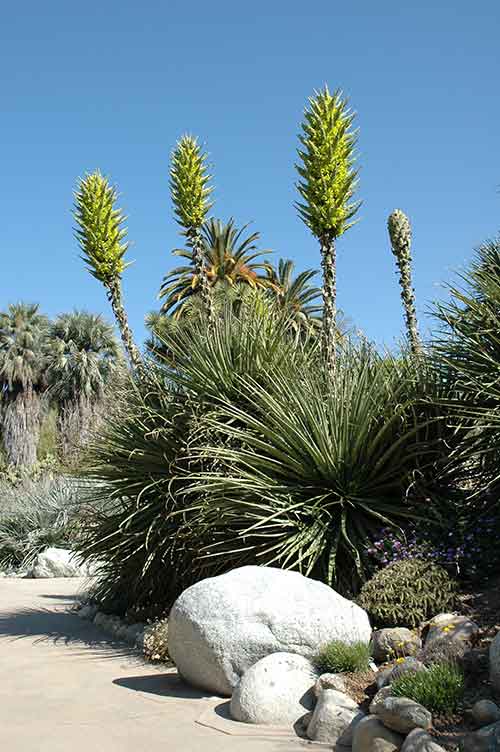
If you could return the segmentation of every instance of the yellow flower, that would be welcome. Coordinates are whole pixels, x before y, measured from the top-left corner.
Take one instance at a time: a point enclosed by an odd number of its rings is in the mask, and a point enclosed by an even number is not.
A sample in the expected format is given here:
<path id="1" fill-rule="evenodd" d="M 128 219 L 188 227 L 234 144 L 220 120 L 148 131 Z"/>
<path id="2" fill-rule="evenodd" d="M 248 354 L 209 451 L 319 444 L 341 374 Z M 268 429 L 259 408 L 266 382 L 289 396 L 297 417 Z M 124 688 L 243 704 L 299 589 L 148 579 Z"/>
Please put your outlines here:
<path id="1" fill-rule="evenodd" d="M 396 663 L 400 664 L 404 662 L 405 660 L 405 658 L 403 657 L 399 657 L 396 661 Z"/>

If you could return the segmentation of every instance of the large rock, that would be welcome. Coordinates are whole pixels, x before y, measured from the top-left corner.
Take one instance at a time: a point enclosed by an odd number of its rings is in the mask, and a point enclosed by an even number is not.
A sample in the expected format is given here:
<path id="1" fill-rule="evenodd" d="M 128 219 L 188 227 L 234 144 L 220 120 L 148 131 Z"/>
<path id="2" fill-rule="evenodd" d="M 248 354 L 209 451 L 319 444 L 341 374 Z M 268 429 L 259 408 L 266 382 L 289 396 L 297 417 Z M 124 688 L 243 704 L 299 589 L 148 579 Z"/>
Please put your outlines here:
<path id="1" fill-rule="evenodd" d="M 245 671 L 265 656 L 277 652 L 292 652 L 310 659 L 316 655 L 321 645 L 335 639 L 348 642 L 369 641 L 371 632 L 368 616 L 365 611 L 321 582 L 309 579 L 297 573 L 268 567 L 249 566 L 233 570 L 226 574 L 204 580 L 185 590 L 174 604 L 169 616 L 169 652 L 181 676 L 193 685 L 218 694 L 230 695 Z"/>
<path id="2" fill-rule="evenodd" d="M 424 644 L 424 648 L 428 651 L 431 647 L 434 648 L 438 644 L 449 642 L 468 644 L 479 631 L 478 625 L 467 617 L 460 615 L 444 613 L 436 616 L 426 624 L 427 631 Z"/>
<path id="3" fill-rule="evenodd" d="M 376 715 L 378 712 L 379 706 L 380 708 L 387 698 L 392 696 L 392 688 L 390 685 L 379 689 L 373 698 L 369 706 L 369 712 Z"/>
<path id="4" fill-rule="evenodd" d="M 69 550 L 55 547 L 51 547 L 38 554 L 31 572 L 32 578 L 53 578 L 76 577 L 85 577 L 91 574 L 92 572 L 87 565 L 83 564 L 73 552 Z"/>
<path id="5" fill-rule="evenodd" d="M 307 732 L 308 738 L 314 741 L 329 743 L 334 746 L 338 744 L 344 746 L 351 746 L 354 728 L 364 715 L 350 697 L 334 690 L 323 690 L 319 696 L 311 719 L 308 725 Z"/>
<path id="6" fill-rule="evenodd" d="M 355 728 L 352 743 L 352 752 L 396 752 L 403 745 L 404 736 L 393 731 L 387 728 L 377 717 L 372 715 L 361 719 Z"/>
<path id="7" fill-rule="evenodd" d="M 491 643 L 489 652 L 490 680 L 496 692 L 500 693 L 500 631 L 495 637 Z"/>
<path id="8" fill-rule="evenodd" d="M 462 740 L 460 747 L 462 752 L 497 752 L 500 748 L 500 721 L 483 727 L 477 731 L 469 734 Z"/>
<path id="9" fill-rule="evenodd" d="M 407 657 L 402 661 L 396 663 L 388 678 L 388 682 L 389 684 L 395 681 L 402 676 L 408 673 L 415 673 L 426 669 L 425 665 L 414 657 Z"/>
<path id="10" fill-rule="evenodd" d="M 406 697 L 387 696 L 382 702 L 378 703 L 376 710 L 376 714 L 387 727 L 399 733 L 407 734 L 417 727 L 426 730 L 430 729 L 432 722 L 432 715 L 427 709 L 418 703 Z"/>
<path id="11" fill-rule="evenodd" d="M 475 703 L 472 708 L 471 713 L 473 719 L 476 724 L 481 727 L 500 721 L 500 708 L 493 702 L 487 699 L 483 699 L 476 702 Z"/>
<path id="12" fill-rule="evenodd" d="M 313 709 L 315 701 L 313 689 L 317 676 L 310 661 L 300 655 L 288 653 L 274 653 L 263 658 L 247 670 L 234 690 L 231 700 L 230 712 L 233 719 L 247 723 L 273 725 L 294 725 L 308 712 Z"/>
<path id="13" fill-rule="evenodd" d="M 401 748 L 401 752 L 445 752 L 445 750 L 433 739 L 431 735 L 422 729 L 416 728 L 408 734 Z"/>
<path id="14" fill-rule="evenodd" d="M 325 690 L 334 690 L 345 693 L 346 689 L 346 685 L 345 680 L 342 674 L 328 673 L 324 673 L 319 676 L 314 687 L 314 692 L 317 698 Z"/>
<path id="15" fill-rule="evenodd" d="M 372 653 L 375 660 L 380 663 L 400 657 L 411 656 L 416 654 L 421 646 L 421 641 L 417 634 L 408 629 L 403 627 L 397 628 L 386 628 L 374 631 L 372 635 Z"/>

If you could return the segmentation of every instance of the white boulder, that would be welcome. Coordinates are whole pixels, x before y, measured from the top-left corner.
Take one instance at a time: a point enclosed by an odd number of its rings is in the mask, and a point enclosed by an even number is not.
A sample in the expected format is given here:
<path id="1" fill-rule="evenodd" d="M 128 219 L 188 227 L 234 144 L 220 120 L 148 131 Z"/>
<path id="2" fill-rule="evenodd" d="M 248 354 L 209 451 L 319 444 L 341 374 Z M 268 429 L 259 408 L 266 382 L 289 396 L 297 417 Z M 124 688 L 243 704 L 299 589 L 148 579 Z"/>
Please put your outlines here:
<path id="1" fill-rule="evenodd" d="M 307 713 L 313 709 L 315 701 L 313 689 L 317 676 L 311 663 L 304 656 L 288 653 L 274 653 L 263 658 L 246 671 L 234 691 L 231 699 L 230 710 L 232 719 L 248 723 L 284 726 L 293 726 Z"/>
<path id="2" fill-rule="evenodd" d="M 307 732 L 308 738 L 314 741 L 329 743 L 335 747 L 337 745 L 348 746 L 352 744 L 353 731 L 356 725 L 364 715 L 356 704 L 350 697 L 335 690 L 324 689 L 319 696 L 312 716 L 308 725 Z"/>
<path id="3" fill-rule="evenodd" d="M 364 610 L 321 582 L 307 578 L 298 573 L 268 567 L 246 566 L 216 577 L 203 580 L 184 591 L 174 604 L 169 617 L 169 652 L 181 676 L 193 685 L 221 695 L 230 695 L 245 671 L 267 655 L 278 652 L 294 653 L 310 659 L 316 655 L 321 645 L 336 639 L 348 642 L 369 641 L 371 632 L 368 616 Z"/>
<path id="4" fill-rule="evenodd" d="M 76 577 L 85 577 L 90 575 L 91 571 L 88 566 L 81 561 L 75 553 L 69 550 L 55 547 L 50 547 L 38 554 L 31 572 L 31 577 L 36 578 L 53 578 Z"/>

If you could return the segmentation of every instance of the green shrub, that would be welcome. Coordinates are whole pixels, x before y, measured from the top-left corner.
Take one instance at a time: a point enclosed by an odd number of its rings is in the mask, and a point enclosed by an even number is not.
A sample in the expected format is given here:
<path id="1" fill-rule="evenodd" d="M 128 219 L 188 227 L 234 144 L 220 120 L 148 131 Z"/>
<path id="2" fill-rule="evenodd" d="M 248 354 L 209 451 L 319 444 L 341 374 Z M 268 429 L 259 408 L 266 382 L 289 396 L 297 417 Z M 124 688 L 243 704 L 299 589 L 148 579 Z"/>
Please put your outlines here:
<path id="1" fill-rule="evenodd" d="M 27 569 L 34 561 L 38 553 L 51 546 L 66 548 L 71 548 L 77 536 L 77 527 L 82 503 L 81 499 L 82 489 L 74 480 L 62 478 L 46 478 L 36 481 L 25 481 L 14 487 L 4 482 L 0 487 L 0 569 Z"/>
<path id="2" fill-rule="evenodd" d="M 456 586 L 444 568 L 425 560 L 417 559 L 409 559 L 396 562 L 381 570 L 363 586 L 357 600 L 358 604 L 367 611 L 375 624 L 379 626 L 407 626 L 413 628 L 432 616 L 452 608 L 456 599 Z"/>
<path id="3" fill-rule="evenodd" d="M 371 647 L 368 643 L 362 642 L 356 642 L 349 644 L 342 641 L 335 640 L 323 646 L 314 660 L 315 664 L 320 671 L 324 672 L 339 673 L 363 671 L 368 670 L 371 659 Z"/>
<path id="4" fill-rule="evenodd" d="M 416 672 L 407 672 L 393 682 L 391 689 L 393 695 L 409 698 L 419 703 L 434 713 L 451 713 L 455 711 L 464 693 L 464 673 L 455 662 L 444 662 L 431 665 L 428 669 Z"/>
<path id="5" fill-rule="evenodd" d="M 381 520 L 397 526 L 415 513 L 403 500 L 416 468 L 433 457 L 427 436 L 424 450 L 416 433 L 422 419 L 414 401 L 418 376 L 411 361 L 381 358 L 367 346 L 347 346 L 339 353 L 333 388 L 320 359 L 316 340 L 291 336 L 289 319 L 275 314 L 257 298 L 254 306 L 222 314 L 207 336 L 206 322 L 196 318 L 168 335 L 168 360 L 162 368 L 151 365 L 117 397 L 123 411 L 109 419 L 101 437 L 90 452 L 87 476 L 99 481 L 106 512 L 88 518 L 81 551 L 85 558 L 104 563 L 95 593 L 110 610 L 125 611 L 133 606 L 163 613 L 182 590 L 196 580 L 247 564 L 271 565 L 297 570 L 350 593 L 365 579 L 362 556 L 369 533 L 379 527 Z"/>

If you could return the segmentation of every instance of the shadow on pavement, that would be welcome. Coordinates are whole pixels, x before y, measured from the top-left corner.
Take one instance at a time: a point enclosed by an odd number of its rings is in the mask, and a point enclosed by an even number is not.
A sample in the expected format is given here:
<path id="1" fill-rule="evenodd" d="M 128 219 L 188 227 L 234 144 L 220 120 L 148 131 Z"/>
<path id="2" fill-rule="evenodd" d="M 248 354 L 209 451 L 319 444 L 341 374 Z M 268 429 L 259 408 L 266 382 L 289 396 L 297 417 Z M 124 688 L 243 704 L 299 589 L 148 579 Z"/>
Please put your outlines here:
<path id="1" fill-rule="evenodd" d="M 148 693 L 166 697 L 182 699 L 202 699 L 215 697 L 214 695 L 191 687 L 182 681 L 177 673 L 158 673 L 149 675 L 142 675 L 123 677 L 113 680 L 113 684 L 122 687 L 136 691 Z"/>
<path id="2" fill-rule="evenodd" d="M 93 652 L 95 657 L 103 658 L 107 655 L 111 657 L 124 656 L 137 657 L 137 652 L 123 643 L 109 638 L 91 623 L 82 620 L 75 614 L 61 610 L 35 608 L 31 609 L 22 609 L 11 612 L 0 611 L 0 638 L 14 639 L 35 638 L 34 643 L 45 642 L 59 643 L 76 646 L 80 645 L 87 654 L 89 647 Z"/>

